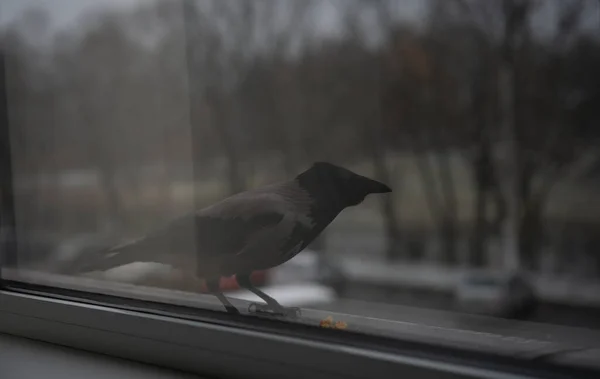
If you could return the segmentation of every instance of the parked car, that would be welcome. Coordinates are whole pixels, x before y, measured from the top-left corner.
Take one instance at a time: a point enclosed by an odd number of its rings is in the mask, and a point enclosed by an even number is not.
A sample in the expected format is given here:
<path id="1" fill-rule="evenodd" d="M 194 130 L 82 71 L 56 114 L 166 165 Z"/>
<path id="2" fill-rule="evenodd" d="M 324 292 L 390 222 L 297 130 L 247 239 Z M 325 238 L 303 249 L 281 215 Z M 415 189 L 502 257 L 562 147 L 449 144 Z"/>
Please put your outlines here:
<path id="1" fill-rule="evenodd" d="M 323 285 L 332 288 L 336 293 L 340 294 L 344 289 L 345 278 L 340 269 L 325 257 L 314 251 L 310 250 L 305 250 L 287 262 L 271 269 L 254 271 L 251 276 L 252 283 L 259 287 L 291 284 L 308 283 Z M 230 292 L 239 290 L 240 288 L 236 281 L 234 276 L 221 278 L 220 283 L 220 289 L 224 292 Z"/>
<path id="2" fill-rule="evenodd" d="M 221 277 L 219 285 L 220 290 L 226 293 L 229 292 L 239 290 L 240 288 L 234 276 L 228 277 Z M 254 285 L 260 287 L 266 284 L 268 276 L 268 271 L 264 270 L 260 270 L 258 271 L 254 271 L 251 275 L 251 280 Z M 206 292 L 208 291 L 204 283 L 201 287 L 201 291 Z"/>
<path id="3" fill-rule="evenodd" d="M 455 308 L 463 312 L 510 318 L 526 318 L 534 311 L 536 299 L 533 287 L 531 283 L 524 274 L 516 272 L 503 272 L 479 271 L 466 274 L 457 285 L 454 296 Z"/>
<path id="4" fill-rule="evenodd" d="M 339 266 L 325 255 L 312 250 L 304 250 L 289 261 L 268 271 L 268 284 L 272 285 L 276 284 L 299 283 L 315 283 L 327 286 L 333 289 L 337 295 L 342 295 L 345 289 L 346 278 Z"/>
<path id="5" fill-rule="evenodd" d="M 284 306 L 307 307 L 316 306 L 320 304 L 328 304 L 334 302 L 344 290 L 345 278 L 340 269 L 323 255 L 311 250 L 305 250 L 294 257 L 290 261 L 266 271 L 265 284 L 259 285 L 264 292 L 275 298 Z M 234 290 L 230 288 L 228 295 L 232 297 L 249 301 L 262 301 L 254 294 L 244 290 Z"/>

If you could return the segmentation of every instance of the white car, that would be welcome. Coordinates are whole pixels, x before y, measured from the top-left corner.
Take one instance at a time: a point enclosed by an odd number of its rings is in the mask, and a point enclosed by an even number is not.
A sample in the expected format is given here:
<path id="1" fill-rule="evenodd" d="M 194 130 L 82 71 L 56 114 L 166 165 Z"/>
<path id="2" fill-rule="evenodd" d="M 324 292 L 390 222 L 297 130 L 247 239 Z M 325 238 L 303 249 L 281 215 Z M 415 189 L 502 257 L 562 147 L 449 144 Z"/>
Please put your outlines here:
<path id="1" fill-rule="evenodd" d="M 344 290 L 345 278 L 339 269 L 323 255 L 311 250 L 305 250 L 284 264 L 268 270 L 266 283 L 260 288 L 267 294 L 275 298 L 284 306 L 310 307 L 322 304 L 329 304 L 335 301 Z M 239 290 L 233 292 L 229 292 L 227 296 L 250 301 L 262 301 L 258 296 L 245 290 Z"/>
<path id="2" fill-rule="evenodd" d="M 481 271 L 466 274 L 460 281 L 456 288 L 454 296 L 455 308 L 463 312 L 510 318 L 526 318 L 533 310 L 535 306 L 535 294 L 531 284 L 524 275 L 514 272 L 501 272 Z"/>
<path id="3" fill-rule="evenodd" d="M 331 287 L 340 295 L 343 291 L 346 279 L 340 268 L 328 259 L 324 254 L 311 250 L 304 250 L 289 261 L 281 265 L 270 270 L 269 275 L 269 284 L 275 284 L 304 283 L 308 282 L 317 283 Z"/>

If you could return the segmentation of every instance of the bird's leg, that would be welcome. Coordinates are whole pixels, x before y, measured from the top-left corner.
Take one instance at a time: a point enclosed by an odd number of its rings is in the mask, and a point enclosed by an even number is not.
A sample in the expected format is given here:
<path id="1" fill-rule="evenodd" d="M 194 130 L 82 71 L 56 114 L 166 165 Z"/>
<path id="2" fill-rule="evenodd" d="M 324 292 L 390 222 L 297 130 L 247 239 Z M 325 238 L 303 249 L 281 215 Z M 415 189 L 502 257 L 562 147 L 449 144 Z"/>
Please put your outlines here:
<path id="1" fill-rule="evenodd" d="M 228 313 L 237 314 L 241 314 L 230 302 L 226 297 L 219 289 L 219 278 L 215 279 L 206 279 L 206 286 L 209 292 L 218 298 L 225 308 Z"/>
<path id="2" fill-rule="evenodd" d="M 300 309 L 295 307 L 288 308 L 281 305 L 273 298 L 257 288 L 252 283 L 250 279 L 250 274 L 236 274 L 236 281 L 241 287 L 252 292 L 264 300 L 267 304 L 254 303 L 250 304 L 249 311 L 252 312 L 259 312 L 285 316 L 297 317 L 300 313 Z"/>

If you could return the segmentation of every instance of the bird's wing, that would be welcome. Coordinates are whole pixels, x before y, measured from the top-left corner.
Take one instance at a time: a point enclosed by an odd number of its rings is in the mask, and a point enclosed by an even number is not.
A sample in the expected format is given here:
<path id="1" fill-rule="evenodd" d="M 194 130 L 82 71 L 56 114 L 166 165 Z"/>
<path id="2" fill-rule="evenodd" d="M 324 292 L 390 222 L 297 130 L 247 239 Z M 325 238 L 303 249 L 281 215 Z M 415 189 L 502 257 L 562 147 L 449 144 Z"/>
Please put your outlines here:
<path id="1" fill-rule="evenodd" d="M 136 262 L 152 262 L 178 266 L 189 260 L 192 255 L 189 250 L 194 246 L 194 220 L 193 215 L 186 215 L 170 222 L 148 234 L 140 238 L 117 245 L 110 248 L 83 255 L 70 264 L 66 272 L 79 273 L 108 270 L 117 267 Z"/>
<path id="2" fill-rule="evenodd" d="M 75 271 L 79 272 L 102 271 L 134 262 L 154 262 L 172 265 L 190 264 L 198 259 L 206 263 L 212 259 L 222 259 L 249 251 L 248 247 L 261 243 L 268 247 L 265 243 L 272 239 L 276 241 L 287 237 L 286 233 L 292 223 L 286 222 L 281 225 L 282 221 L 293 219 L 289 208 L 283 199 L 275 193 L 263 192 L 248 192 L 231 197 L 197 212 L 174 220 L 142 238 L 84 257 L 77 262 Z"/>
<path id="3" fill-rule="evenodd" d="M 253 246 L 258 240 L 272 239 L 277 240 L 279 236 L 286 238 L 286 225 L 291 224 L 289 220 L 293 218 L 293 211 L 287 207 L 284 200 L 275 193 L 250 192 L 229 198 L 222 202 L 198 212 L 195 218 L 197 248 L 199 257 L 226 256 L 243 254 L 249 251 L 249 246 Z"/>

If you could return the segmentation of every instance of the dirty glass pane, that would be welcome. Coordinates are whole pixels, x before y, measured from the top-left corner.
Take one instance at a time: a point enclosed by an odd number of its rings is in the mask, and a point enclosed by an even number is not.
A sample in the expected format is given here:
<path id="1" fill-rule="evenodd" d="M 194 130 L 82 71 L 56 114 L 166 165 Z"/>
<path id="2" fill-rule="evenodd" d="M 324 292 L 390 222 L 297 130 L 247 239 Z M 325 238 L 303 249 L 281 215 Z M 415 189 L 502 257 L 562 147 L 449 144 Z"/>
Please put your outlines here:
<path id="1" fill-rule="evenodd" d="M 124 285 L 140 296 L 168 289 L 192 294 L 211 293 L 213 310 L 293 317 L 301 310 L 384 320 L 479 331 L 517 328 L 522 319 L 548 327 L 600 328 L 600 144 L 600 5 L 597 1 L 403 0 L 324 0 L 52 1 L 0 1 L 0 38 L 3 51 L 6 106 L 2 151 L 3 239 L 3 278 L 8 281 L 67 287 L 101 282 Z M 337 317 L 323 320 L 325 326 L 346 327 Z"/>

